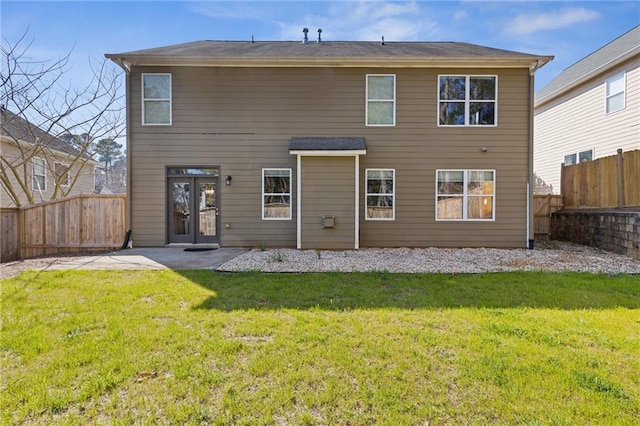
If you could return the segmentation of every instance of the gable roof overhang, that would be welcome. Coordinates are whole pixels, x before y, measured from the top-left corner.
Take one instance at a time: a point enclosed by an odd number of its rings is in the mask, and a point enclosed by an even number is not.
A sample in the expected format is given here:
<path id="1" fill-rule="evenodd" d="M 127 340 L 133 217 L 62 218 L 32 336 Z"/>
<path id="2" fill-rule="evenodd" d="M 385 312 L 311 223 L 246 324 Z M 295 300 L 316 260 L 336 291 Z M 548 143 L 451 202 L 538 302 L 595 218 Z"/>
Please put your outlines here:
<path id="1" fill-rule="evenodd" d="M 372 67 L 380 68 L 389 67 L 430 67 L 521 68 L 525 67 L 533 71 L 552 60 L 553 56 L 539 56 L 464 43 L 450 42 L 389 42 L 384 44 L 372 42 L 328 42 L 303 44 L 295 42 L 256 42 L 224 41 L 201 41 L 165 47 L 105 55 L 128 72 L 133 66 L 190 66 L 223 67 Z"/>

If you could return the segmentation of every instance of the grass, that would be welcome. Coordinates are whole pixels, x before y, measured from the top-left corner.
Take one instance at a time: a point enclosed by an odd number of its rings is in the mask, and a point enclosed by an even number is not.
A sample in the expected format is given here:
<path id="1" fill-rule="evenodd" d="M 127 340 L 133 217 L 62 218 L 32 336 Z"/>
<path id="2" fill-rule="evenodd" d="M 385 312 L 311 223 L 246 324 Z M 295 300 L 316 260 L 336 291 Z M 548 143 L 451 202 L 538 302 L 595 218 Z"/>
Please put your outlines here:
<path id="1" fill-rule="evenodd" d="M 0 282 L 2 293 L 0 420 L 3 424 L 325 424 L 330 425 L 401 424 L 635 424 L 640 416 L 640 276 L 538 273 L 510 273 L 471 275 L 408 275 L 381 273 L 345 274 L 220 274 L 207 271 L 122 271 L 112 272 L 64 271 L 40 273 L 30 272 Z"/>

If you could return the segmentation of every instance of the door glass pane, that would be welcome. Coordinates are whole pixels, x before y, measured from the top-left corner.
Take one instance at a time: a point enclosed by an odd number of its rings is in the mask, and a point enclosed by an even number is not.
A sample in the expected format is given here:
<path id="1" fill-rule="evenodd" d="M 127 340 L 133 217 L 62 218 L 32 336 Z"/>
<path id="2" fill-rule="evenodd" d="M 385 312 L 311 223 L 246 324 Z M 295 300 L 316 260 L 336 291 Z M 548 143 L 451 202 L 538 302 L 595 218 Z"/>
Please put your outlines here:
<path id="1" fill-rule="evenodd" d="M 190 187 L 189 183 L 173 183 L 172 189 L 173 213 L 173 235 L 188 235 L 190 232 Z"/>
<path id="2" fill-rule="evenodd" d="M 200 236 L 216 236 L 216 188 L 214 183 L 199 183 L 199 232 Z"/>

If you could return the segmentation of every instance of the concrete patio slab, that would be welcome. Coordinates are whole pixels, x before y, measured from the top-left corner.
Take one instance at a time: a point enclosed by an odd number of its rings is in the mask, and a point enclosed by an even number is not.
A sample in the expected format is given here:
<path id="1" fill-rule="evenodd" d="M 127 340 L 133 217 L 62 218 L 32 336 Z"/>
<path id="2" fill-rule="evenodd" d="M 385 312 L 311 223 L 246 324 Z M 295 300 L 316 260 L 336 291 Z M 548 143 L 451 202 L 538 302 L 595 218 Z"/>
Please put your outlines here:
<path id="1" fill-rule="evenodd" d="M 166 269 L 214 269 L 231 259 L 247 251 L 247 249 L 237 248 L 223 248 L 206 251 L 186 251 L 182 248 L 134 248 L 97 255 L 77 257 L 70 258 L 68 261 L 62 260 L 41 269 L 44 270 L 132 270 L 149 269 L 153 270 Z"/>

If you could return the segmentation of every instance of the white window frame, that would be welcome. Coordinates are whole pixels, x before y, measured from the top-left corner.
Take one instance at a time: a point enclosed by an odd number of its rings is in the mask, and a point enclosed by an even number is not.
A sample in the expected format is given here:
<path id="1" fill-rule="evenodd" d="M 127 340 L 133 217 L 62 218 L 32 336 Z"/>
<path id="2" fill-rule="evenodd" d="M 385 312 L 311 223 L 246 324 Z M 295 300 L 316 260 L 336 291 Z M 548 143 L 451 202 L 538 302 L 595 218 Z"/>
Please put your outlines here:
<path id="1" fill-rule="evenodd" d="M 32 190 L 47 191 L 47 163 L 45 159 L 40 157 L 33 157 L 31 160 L 31 170 L 32 186 Z M 36 177 L 36 162 L 42 162 L 37 166 L 41 166 L 44 174 L 38 174 L 37 176 L 44 176 L 44 188 L 38 188 Z"/>
<path id="2" fill-rule="evenodd" d="M 595 148 L 591 148 L 589 149 L 583 150 L 576 152 L 571 152 L 565 155 L 563 159 L 563 164 L 568 165 L 580 164 L 581 163 L 580 159 L 580 155 L 589 152 L 591 152 L 591 160 L 587 160 L 592 162 L 595 157 Z M 576 161 L 575 163 L 569 164 L 566 163 L 566 157 L 571 156 L 575 154 Z"/>
<path id="3" fill-rule="evenodd" d="M 495 222 L 496 218 L 496 169 L 436 169 L 435 180 L 435 221 L 454 222 Z M 485 197 L 489 194 L 470 195 L 467 193 L 468 181 L 468 175 L 472 172 L 493 172 L 493 192 L 490 196 L 492 197 L 492 217 L 488 219 L 476 218 L 468 218 L 468 197 Z M 463 194 L 438 194 L 438 176 L 439 172 L 463 172 Z M 462 210 L 462 219 L 440 219 L 438 216 L 438 199 L 443 196 L 461 197 L 463 201 Z"/>
<path id="4" fill-rule="evenodd" d="M 142 115 L 141 120 L 143 126 L 172 126 L 172 73 L 141 73 L 141 83 Z M 144 82 L 145 76 L 169 76 L 169 98 L 153 98 L 149 99 L 145 98 L 144 89 Z M 169 123 L 146 123 L 145 121 L 146 113 L 145 115 L 146 105 L 147 102 L 169 102 Z"/>
<path id="5" fill-rule="evenodd" d="M 61 188 L 62 187 L 69 187 L 71 178 L 68 168 L 69 166 L 68 164 L 60 162 L 55 162 L 54 165 L 54 173 L 56 181 L 56 185 L 59 177 L 57 174 L 57 170 L 56 169 L 58 165 L 63 166 L 66 170 L 65 172 L 67 177 L 66 182 L 60 183 Z"/>
<path id="6" fill-rule="evenodd" d="M 395 195 L 396 183 L 396 174 L 395 169 L 387 168 L 366 168 L 365 171 L 365 206 L 364 210 L 365 220 L 374 221 L 395 221 L 395 215 L 396 199 Z M 367 200 L 369 196 L 381 196 L 381 193 L 368 193 L 368 175 L 370 171 L 384 171 L 386 172 L 391 171 L 393 175 L 392 184 L 393 188 L 393 192 L 390 194 L 382 194 L 385 196 L 389 196 L 393 199 L 392 210 L 392 218 L 368 218 L 368 204 Z"/>
<path id="7" fill-rule="evenodd" d="M 293 203 L 292 186 L 292 168 L 282 168 L 268 167 L 266 168 L 262 168 L 262 172 L 261 177 L 262 177 L 261 186 L 262 187 L 261 194 L 261 212 L 262 220 L 291 220 L 292 218 Z M 264 180 L 265 182 L 265 171 L 287 171 L 289 174 L 289 193 L 265 193 Z M 269 195 L 289 196 L 289 217 L 265 217 L 265 196 Z"/>
<path id="8" fill-rule="evenodd" d="M 397 79 L 396 74 L 366 74 L 365 101 L 365 125 L 368 127 L 394 127 L 396 124 L 396 107 Z M 393 99 L 369 99 L 369 93 L 368 89 L 369 85 L 369 77 L 393 77 Z M 369 106 L 369 102 L 392 103 L 392 124 L 370 124 L 368 114 Z"/>
<path id="9" fill-rule="evenodd" d="M 437 77 L 437 103 L 436 107 L 437 113 L 437 127 L 463 127 L 486 128 L 498 127 L 498 75 L 470 74 L 439 74 Z M 456 101 L 440 100 L 440 83 L 441 77 L 465 77 L 465 97 L 464 101 Z M 470 78 L 495 78 L 495 99 L 491 101 L 475 100 L 470 100 Z M 440 124 L 440 102 L 464 102 L 465 110 L 465 124 Z M 485 103 L 494 102 L 494 124 L 469 124 L 470 118 L 470 102 Z"/>
<path id="10" fill-rule="evenodd" d="M 622 71 L 610 77 L 605 80 L 605 104 L 604 106 L 606 115 L 614 113 L 626 109 L 626 71 Z M 622 107 L 613 111 L 609 111 L 608 106 L 608 100 L 613 97 L 622 93 Z M 615 93 L 609 93 L 610 87 L 610 83 L 621 78 L 622 80 L 622 90 Z"/>

